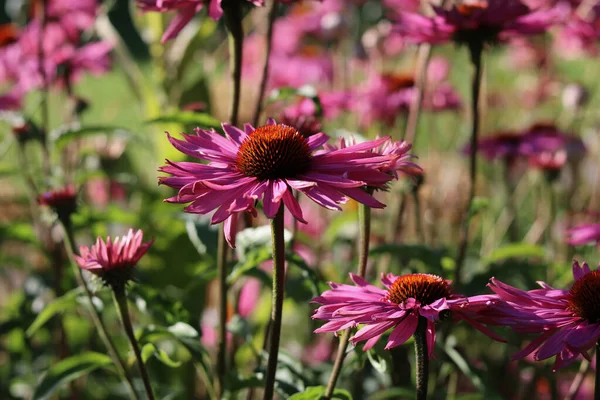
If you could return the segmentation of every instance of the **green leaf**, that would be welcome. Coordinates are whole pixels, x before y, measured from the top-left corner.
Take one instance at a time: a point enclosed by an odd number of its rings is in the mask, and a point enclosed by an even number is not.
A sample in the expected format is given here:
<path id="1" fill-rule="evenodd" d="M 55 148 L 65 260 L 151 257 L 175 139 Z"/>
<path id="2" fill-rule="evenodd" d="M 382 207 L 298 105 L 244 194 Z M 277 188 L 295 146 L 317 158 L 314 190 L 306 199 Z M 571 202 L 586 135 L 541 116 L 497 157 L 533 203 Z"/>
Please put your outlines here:
<path id="1" fill-rule="evenodd" d="M 270 259 L 271 259 L 271 250 L 267 247 L 262 247 L 249 251 L 245 256 L 243 262 L 236 263 L 232 270 L 227 279 L 228 284 L 233 284 L 236 280 L 245 275 L 249 275 L 251 270 L 256 270 L 260 265 L 262 263 Z"/>
<path id="2" fill-rule="evenodd" d="M 208 114 L 188 111 L 185 111 L 176 113 L 164 115 L 147 121 L 145 122 L 150 124 L 163 123 L 178 123 L 184 125 L 194 125 L 203 128 L 209 128 L 221 129 L 221 124 L 217 119 Z"/>
<path id="3" fill-rule="evenodd" d="M 478 197 L 474 197 L 469 209 L 469 218 L 471 218 L 476 215 L 483 211 L 489 207 L 490 201 L 488 198 L 482 197 L 476 196 Z"/>
<path id="4" fill-rule="evenodd" d="M 42 311 L 38 315 L 26 332 L 26 336 L 30 337 L 50 319 L 57 314 L 74 309 L 78 306 L 77 298 L 82 291 L 82 288 L 76 288 L 55 299 L 46 305 Z"/>
<path id="5" fill-rule="evenodd" d="M 70 125 L 61 127 L 50 133 L 50 137 L 57 148 L 59 150 L 73 140 L 99 134 L 105 134 L 116 135 L 125 138 L 134 136 L 132 132 L 115 126 L 89 126 Z"/>
<path id="6" fill-rule="evenodd" d="M 0 241 L 10 240 L 14 240 L 31 244 L 39 245 L 38 239 L 31 223 L 15 223 L 14 224 L 8 225 L 0 226 Z"/>
<path id="7" fill-rule="evenodd" d="M 305 391 L 300 393 L 297 393 L 288 398 L 290 400 L 319 400 L 325 396 L 326 386 L 313 386 L 311 387 L 307 387 Z M 334 399 L 348 400 L 352 400 L 352 396 L 348 391 L 341 389 L 335 389 L 335 390 L 331 398 Z"/>
<path id="8" fill-rule="evenodd" d="M 182 361 L 176 361 L 172 360 L 164 350 L 158 348 L 152 343 L 148 343 L 143 346 L 141 353 L 142 353 L 142 359 L 145 364 L 151 356 L 155 357 L 164 364 L 172 368 L 176 368 L 182 365 Z"/>
<path id="9" fill-rule="evenodd" d="M 485 391 L 485 386 L 480 375 L 479 371 L 472 368 L 470 363 L 455 349 L 454 345 L 456 341 L 448 339 L 445 344 L 444 349 L 446 354 L 464 375 L 468 377 L 475 388 L 476 388 L 480 391 Z"/>
<path id="10" fill-rule="evenodd" d="M 486 259 L 486 263 L 488 264 L 512 258 L 536 258 L 543 259 L 545 254 L 544 248 L 538 245 L 523 243 L 517 243 L 504 246 L 493 251 Z"/>
<path id="11" fill-rule="evenodd" d="M 49 399 L 55 391 L 64 385 L 85 374 L 100 368 L 106 367 L 112 364 L 110 357 L 104 354 L 93 352 L 88 352 L 64 359 L 51 366 L 47 371 L 36 388 L 32 399 L 39 400 Z"/>

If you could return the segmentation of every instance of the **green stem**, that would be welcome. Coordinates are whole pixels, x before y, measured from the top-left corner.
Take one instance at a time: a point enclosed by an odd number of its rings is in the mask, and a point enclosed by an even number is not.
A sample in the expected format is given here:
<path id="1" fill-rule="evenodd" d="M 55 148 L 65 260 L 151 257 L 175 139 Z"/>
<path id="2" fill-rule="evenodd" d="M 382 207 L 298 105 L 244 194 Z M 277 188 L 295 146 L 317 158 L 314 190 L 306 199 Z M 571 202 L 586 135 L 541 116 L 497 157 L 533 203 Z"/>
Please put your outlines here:
<path id="1" fill-rule="evenodd" d="M 510 159 L 506 159 L 504 163 L 504 177 L 506 200 L 506 207 L 511 221 L 508 230 L 508 238 L 511 243 L 515 243 L 519 241 L 518 236 L 518 224 L 517 217 L 518 215 L 515 203 L 515 188 L 511 176 L 514 160 Z"/>
<path id="2" fill-rule="evenodd" d="M 369 250 L 371 225 L 371 209 L 367 206 L 363 204 L 359 204 L 358 214 L 359 218 L 359 256 L 358 275 L 364 278 L 366 274 L 366 270 Z M 341 373 L 343 363 L 346 353 L 350 336 L 350 329 L 347 329 L 343 334 L 340 340 L 336 357 L 324 397 L 329 400 L 334 392 L 339 377 Z M 370 194 L 374 193 L 372 189 L 368 188 L 367 191 Z"/>
<path id="3" fill-rule="evenodd" d="M 42 132 L 41 144 L 42 148 L 44 171 L 46 178 L 50 178 L 51 173 L 50 156 L 48 145 L 49 123 L 49 86 L 45 68 L 45 58 L 43 41 L 45 28 L 47 21 L 47 6 L 48 0 L 41 0 L 41 17 L 40 28 L 41 30 L 38 43 L 39 68 L 39 72 L 42 79 L 41 98 L 41 122 L 40 124 Z"/>
<path id="4" fill-rule="evenodd" d="M 233 95 L 231 100 L 230 119 L 230 125 L 237 126 L 238 122 L 241 91 L 241 77 L 243 50 L 244 35 L 242 21 L 242 13 L 241 6 L 234 1 L 229 0 L 223 2 L 224 18 L 228 31 L 228 35 L 230 55 L 230 68 L 232 76 L 233 88 Z"/>
<path id="5" fill-rule="evenodd" d="M 427 400 L 429 370 L 429 361 L 426 335 L 427 333 L 427 319 L 423 317 L 419 316 L 418 325 L 414 334 L 415 358 L 416 380 L 416 400 Z"/>
<path id="6" fill-rule="evenodd" d="M 262 110 L 263 102 L 269 75 L 269 71 L 270 65 L 269 61 L 272 47 L 273 32 L 274 24 L 277 14 L 278 0 L 272 0 L 271 7 L 268 16 L 268 23 L 266 35 L 265 52 L 265 57 L 260 85 L 253 118 L 253 126 L 257 126 L 259 124 L 259 120 Z"/>
<path id="7" fill-rule="evenodd" d="M 226 332 L 228 300 L 227 295 L 227 257 L 228 247 L 224 233 L 224 224 L 222 224 L 219 230 L 217 262 L 217 269 L 219 289 L 219 320 L 217 344 L 216 377 L 215 388 L 219 396 L 222 397 L 224 390 L 224 379 L 226 372 Z"/>
<path id="8" fill-rule="evenodd" d="M 148 399 L 150 400 L 154 400 L 154 396 L 148 374 L 143 361 L 139 347 L 133 329 L 130 318 L 124 286 L 113 286 L 113 297 L 125 331 L 135 355 L 137 362 L 138 369 L 143 381 Z"/>
<path id="9" fill-rule="evenodd" d="M 111 338 L 103 321 L 100 313 L 93 300 L 94 296 L 91 290 L 87 284 L 84 278 L 82 269 L 77 266 L 73 256 L 76 250 L 76 246 L 73 234 L 72 224 L 69 217 L 62 222 L 64 230 L 66 234 L 65 241 L 65 248 L 68 256 L 73 267 L 75 276 L 79 286 L 84 289 L 90 305 L 89 310 L 90 315 L 98 333 L 120 375 L 124 379 L 132 397 L 137 400 L 139 398 L 134 387 L 132 380 L 128 373 L 126 364 L 120 357 L 115 345 Z"/>
<path id="10" fill-rule="evenodd" d="M 269 349 L 269 353 L 265 383 L 264 400 L 272 400 L 274 393 L 274 388 L 280 339 L 282 318 L 282 312 L 284 296 L 285 269 L 284 265 L 285 261 L 284 220 L 284 210 L 283 205 L 281 205 L 274 219 L 271 219 L 273 262 L 273 282 L 271 322 Z"/>
<path id="11" fill-rule="evenodd" d="M 482 64 L 483 42 L 476 41 L 469 44 L 471 60 L 474 67 L 474 73 L 472 81 L 471 95 L 472 105 L 472 124 L 471 143 L 470 166 L 470 186 L 467 206 L 463 218 L 459 246 L 456 262 L 454 288 L 460 288 L 462 275 L 462 269 L 467 253 L 469 237 L 470 213 L 472 203 L 475 195 L 476 183 L 478 140 L 480 127 L 479 106 L 479 100 L 481 88 L 482 74 Z"/>
<path id="12" fill-rule="evenodd" d="M 415 187 L 412 191 L 412 195 L 414 203 L 414 210 L 415 222 L 417 237 L 420 243 L 424 243 L 425 239 L 422 222 L 421 213 L 421 207 L 419 195 L 419 187 Z"/>

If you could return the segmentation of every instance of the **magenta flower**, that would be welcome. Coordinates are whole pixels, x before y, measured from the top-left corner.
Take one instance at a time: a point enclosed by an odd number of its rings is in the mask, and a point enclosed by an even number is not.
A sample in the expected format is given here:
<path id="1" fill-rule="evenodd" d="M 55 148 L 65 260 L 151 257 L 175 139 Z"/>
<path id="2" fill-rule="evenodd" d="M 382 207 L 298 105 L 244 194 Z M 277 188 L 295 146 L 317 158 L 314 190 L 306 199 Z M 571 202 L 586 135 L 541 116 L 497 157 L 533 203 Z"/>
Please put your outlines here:
<path id="1" fill-rule="evenodd" d="M 477 150 L 483 154 L 483 156 L 489 160 L 500 159 L 508 161 L 515 159 L 517 156 L 521 156 L 522 142 L 523 136 L 510 132 L 502 132 L 494 135 L 490 135 L 479 139 Z M 470 153 L 471 151 L 470 145 L 465 146 L 465 153 Z"/>
<path id="2" fill-rule="evenodd" d="M 173 19 L 165 31 L 161 40 L 163 43 L 176 37 L 187 24 L 192 20 L 194 16 L 207 6 L 209 16 L 215 20 L 219 20 L 223 16 L 222 0 L 136 0 L 136 4 L 144 11 L 155 11 L 162 12 L 177 11 L 177 15 Z M 264 5 L 264 0 L 247 0 L 255 5 L 260 6 Z"/>
<path id="3" fill-rule="evenodd" d="M 226 138 L 214 131 L 195 129 L 195 135 L 183 134 L 184 141 L 168 136 L 170 143 L 182 153 L 210 163 L 170 162 L 158 170 L 172 176 L 159 178 L 159 183 L 178 189 L 178 195 L 165 200 L 174 203 L 192 203 L 185 208 L 186 212 L 204 214 L 216 210 L 212 218 L 213 224 L 225 221 L 226 238 L 233 248 L 238 212 L 249 212 L 256 216 L 255 203 L 261 199 L 265 215 L 269 218 L 274 218 L 282 203 L 298 221 L 306 223 L 301 208 L 292 193 L 291 188 L 300 191 L 318 204 L 328 209 L 337 210 L 349 197 L 370 207 L 381 208 L 385 206 L 361 189 L 365 186 L 383 187 L 391 178 L 388 174 L 380 173 L 379 169 L 396 161 L 396 156 L 382 156 L 368 151 L 388 141 L 388 137 L 334 151 L 314 152 L 328 141 L 328 136 L 321 133 L 306 138 L 294 128 L 269 120 L 267 125 L 255 128 L 246 123 L 244 131 L 227 124 L 222 124 Z M 360 179 L 349 178 L 353 174 L 359 175 Z"/>
<path id="4" fill-rule="evenodd" d="M 572 228 L 567 231 L 567 242 L 571 245 L 575 246 L 579 246 L 594 243 L 594 242 L 600 247 L 600 223 L 588 223 L 576 226 Z"/>
<path id="5" fill-rule="evenodd" d="M 80 255 L 74 255 L 75 260 L 80 267 L 98 276 L 108 285 L 113 287 L 118 286 L 123 286 L 132 278 L 135 266 L 152 244 L 153 240 L 142 243 L 143 235 L 142 229 L 134 232 L 131 228 L 127 235 L 122 237 L 116 237 L 113 241 L 109 236 L 106 242 L 99 237 L 94 245 L 90 247 L 80 246 Z"/>
<path id="6" fill-rule="evenodd" d="M 565 14 L 565 8 L 561 5 L 548 9 L 531 11 L 525 4 L 518 0 L 490 0 L 465 3 L 455 5 L 449 10 L 434 6 L 435 16 L 430 18 L 414 13 L 402 11 L 398 11 L 397 15 L 398 23 L 395 29 L 405 36 L 407 40 L 416 43 L 430 43 L 437 44 L 452 41 L 465 44 L 482 43 L 493 43 L 499 41 L 505 41 L 514 37 L 543 33 L 551 26 L 561 21 Z"/>
<path id="7" fill-rule="evenodd" d="M 486 306 L 488 296 L 478 296 L 470 298 L 452 293 L 449 281 L 435 275 L 425 274 L 411 274 L 399 276 L 388 274 L 382 277 L 382 282 L 386 289 L 375 287 L 356 275 L 350 273 L 350 277 L 356 286 L 342 284 L 330 283 L 331 289 L 312 301 L 322 305 L 315 312 L 312 318 L 329 321 L 314 332 L 336 332 L 364 324 L 350 340 L 354 343 L 365 341 L 364 351 L 372 348 L 385 332 L 393 328 L 385 348 L 390 349 L 406 342 L 415 332 L 420 317 L 427 319 L 427 345 L 429 357 L 433 356 L 436 335 L 435 324 L 449 312 L 455 320 L 463 319 L 482 332 L 496 340 L 505 341 L 477 321 L 475 312 Z"/>
<path id="8" fill-rule="evenodd" d="M 63 223 L 67 222 L 67 219 L 77 210 L 77 194 L 74 185 L 70 184 L 62 188 L 49 191 L 39 195 L 37 200 L 38 204 L 49 207 L 55 212 Z"/>
<path id="9" fill-rule="evenodd" d="M 554 370 L 567 366 L 576 360 L 580 354 L 589 359 L 587 351 L 593 347 L 600 338 L 600 307 L 597 299 L 600 291 L 600 270 L 591 271 L 586 262 L 581 267 L 576 260 L 573 265 L 574 283 L 570 290 L 555 289 L 546 283 L 540 282 L 541 289 L 524 291 L 505 284 L 493 278 L 488 286 L 496 293 L 501 302 L 494 305 L 504 317 L 496 319 L 495 323 L 510 326 L 513 330 L 523 333 L 538 333 L 541 334 L 512 358 L 523 358 L 535 351 L 534 360 L 543 360 L 556 356 Z M 493 317 L 487 322 L 494 323 Z"/>

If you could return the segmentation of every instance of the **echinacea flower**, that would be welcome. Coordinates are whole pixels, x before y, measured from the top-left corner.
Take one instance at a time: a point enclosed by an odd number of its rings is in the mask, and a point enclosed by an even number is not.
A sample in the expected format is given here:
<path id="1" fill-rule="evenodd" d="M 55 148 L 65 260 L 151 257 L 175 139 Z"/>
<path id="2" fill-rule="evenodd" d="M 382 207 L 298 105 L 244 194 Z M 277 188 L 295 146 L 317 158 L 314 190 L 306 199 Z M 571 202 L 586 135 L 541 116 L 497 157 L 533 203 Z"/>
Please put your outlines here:
<path id="1" fill-rule="evenodd" d="M 159 183 L 178 189 L 178 195 L 165 200 L 174 203 L 192 203 L 185 208 L 185 212 L 206 214 L 216 209 L 211 222 L 215 224 L 225 221 L 225 233 L 229 244 L 234 247 L 235 228 L 238 212 L 249 212 L 256 216 L 255 203 L 261 199 L 265 215 L 269 218 L 274 218 L 282 203 L 298 221 L 305 223 L 302 210 L 292 193 L 291 188 L 301 192 L 318 204 L 328 209 L 339 210 L 349 197 L 370 207 L 381 208 L 385 206 L 361 189 L 365 186 L 383 187 L 392 177 L 378 170 L 396 161 L 397 156 L 383 156 L 369 151 L 388 141 L 388 137 L 333 151 L 316 151 L 329 140 L 323 132 L 305 138 L 296 128 L 276 123 L 272 118 L 265 126 L 255 128 L 248 124 L 241 130 L 228 124 L 222 124 L 225 138 L 215 131 L 208 131 L 197 128 L 194 135 L 183 134 L 184 140 L 175 139 L 168 134 L 168 139 L 175 148 L 186 155 L 209 162 L 205 164 L 189 162 L 170 162 L 158 170 L 172 176 L 159 178 Z M 353 175 L 360 177 L 355 179 L 348 176 Z"/>
<path id="2" fill-rule="evenodd" d="M 38 204 L 49 207 L 56 213 L 60 221 L 66 222 L 72 213 L 73 214 L 77 208 L 77 194 L 75 190 L 74 185 L 70 184 L 62 188 L 49 191 L 39 195 L 37 200 Z"/>
<path id="3" fill-rule="evenodd" d="M 176 37 L 181 31 L 194 17 L 198 13 L 207 6 L 209 16 L 214 20 L 218 20 L 223 16 L 222 0 L 136 0 L 136 4 L 144 11 L 156 11 L 160 12 L 177 11 L 177 15 L 173 19 L 165 31 L 161 40 L 163 43 Z M 249 0 L 253 5 L 261 6 L 264 4 L 264 0 Z M 236 8 L 242 5 L 235 5 Z M 227 1 L 235 1 L 233 0 L 224 0 Z"/>
<path id="4" fill-rule="evenodd" d="M 80 255 L 74 255 L 75 260 L 80 267 L 98 276 L 105 284 L 114 288 L 124 288 L 127 283 L 133 279 L 134 268 L 142 257 L 153 243 L 153 239 L 147 242 L 142 242 L 143 238 L 143 230 L 134 231 L 130 229 L 127 235 L 122 237 L 117 237 L 112 240 L 109 236 L 105 242 L 102 238 L 98 237 L 96 243 L 90 247 L 80 246 Z"/>
<path id="5" fill-rule="evenodd" d="M 491 324 L 507 325 L 517 332 L 524 333 L 541 334 L 512 358 L 518 359 L 525 357 L 534 352 L 534 360 L 543 360 L 556 356 L 554 371 L 572 363 L 581 355 L 589 359 L 587 351 L 594 347 L 600 338 L 600 303 L 597 296 L 600 291 L 600 270 L 591 271 L 589 266 L 585 261 L 581 267 L 576 260 L 573 265 L 574 283 L 570 290 L 556 289 L 544 282 L 539 282 L 541 289 L 525 291 L 510 286 L 492 278 L 488 286 L 495 292 L 500 302 L 491 307 L 503 314 L 503 318 L 491 317 L 487 322 Z"/>
<path id="6" fill-rule="evenodd" d="M 350 340 L 354 343 L 366 341 L 363 350 L 365 351 L 373 347 L 386 331 L 393 329 L 384 349 L 390 349 L 406 342 L 415 332 L 420 318 L 425 318 L 427 322 L 427 345 L 429 357 L 433 356 L 436 335 L 435 324 L 449 312 L 455 320 L 463 319 L 485 334 L 497 340 L 505 341 L 476 320 L 475 308 L 479 309 L 487 304 L 487 296 L 478 296 L 470 298 L 452 292 L 449 281 L 435 275 L 419 273 L 397 276 L 389 274 L 382 277 L 383 289 L 376 287 L 354 274 L 349 275 L 356 286 L 342 284 L 330 283 L 330 289 L 312 301 L 321 305 L 311 318 L 329 321 L 314 332 L 336 332 L 361 325 L 363 325 Z"/>
<path id="7" fill-rule="evenodd" d="M 426 43 L 439 44 L 451 41 L 469 45 L 499 42 L 521 36 L 527 36 L 544 32 L 551 26 L 561 21 L 565 14 L 565 6 L 561 5 L 552 8 L 533 11 L 519 0 L 481 0 L 453 5 L 451 9 L 447 10 L 441 7 L 433 7 L 436 15 L 431 18 L 411 12 L 398 11 L 397 16 L 398 23 L 396 29 L 409 41 L 416 43 Z"/>

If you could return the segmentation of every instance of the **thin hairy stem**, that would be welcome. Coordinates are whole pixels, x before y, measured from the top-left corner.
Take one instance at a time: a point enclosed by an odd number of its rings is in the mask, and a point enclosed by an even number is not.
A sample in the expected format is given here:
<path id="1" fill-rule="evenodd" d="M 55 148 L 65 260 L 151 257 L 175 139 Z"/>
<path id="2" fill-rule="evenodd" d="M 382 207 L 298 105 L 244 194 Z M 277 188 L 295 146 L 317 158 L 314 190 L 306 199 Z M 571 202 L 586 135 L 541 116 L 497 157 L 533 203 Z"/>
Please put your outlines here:
<path id="1" fill-rule="evenodd" d="M 272 0 L 268 15 L 268 21 L 267 30 L 265 38 L 265 57 L 262 74 L 253 117 L 253 126 L 258 126 L 260 117 L 262 110 L 269 74 L 270 65 L 269 61 L 272 47 L 274 24 L 277 14 L 278 0 Z"/>
<path id="2" fill-rule="evenodd" d="M 463 218 L 458 251 L 456 262 L 454 286 L 458 289 L 461 284 L 462 272 L 462 268 L 465 261 L 468 247 L 469 237 L 469 229 L 471 213 L 471 206 L 475 195 L 476 183 L 478 141 L 480 126 L 479 107 L 479 103 L 482 75 L 482 63 L 483 43 L 479 42 L 474 42 L 469 45 L 471 59 L 474 69 L 471 91 L 472 109 L 472 121 L 470 165 L 470 186 L 467 205 Z"/>
<path id="3" fill-rule="evenodd" d="M 419 316 L 419 320 L 418 325 L 414 334 L 415 361 L 416 377 L 416 400 L 426 400 L 427 398 L 429 374 L 429 362 L 427 342 L 426 336 L 427 330 L 427 319 L 423 317 Z"/>
<path id="4" fill-rule="evenodd" d="M 142 358 L 138 343 L 137 343 L 131 322 L 124 286 L 115 286 L 113 289 L 113 297 L 123 325 L 124 329 L 132 347 L 137 363 L 138 369 L 143 381 L 148 400 L 154 400 L 154 396 L 149 377 Z"/>
<path id="5" fill-rule="evenodd" d="M 284 296 L 285 270 L 284 264 L 285 260 L 284 221 L 284 207 L 281 205 L 275 217 L 271 221 L 272 240 L 273 262 L 273 280 L 272 303 L 271 322 L 269 348 L 269 353 L 265 383 L 264 400 L 272 400 L 274 393 L 274 388 L 280 339 L 282 319 L 282 312 Z"/>
<path id="6" fill-rule="evenodd" d="M 227 314 L 228 302 L 227 291 L 228 287 L 227 282 L 227 259 L 228 247 L 224 232 L 224 222 L 219 229 L 217 260 L 217 268 L 219 291 L 219 298 L 218 302 L 219 312 L 219 321 L 217 343 L 216 377 L 215 388 L 220 397 L 224 394 L 224 379 L 226 372 L 226 334 Z"/>

